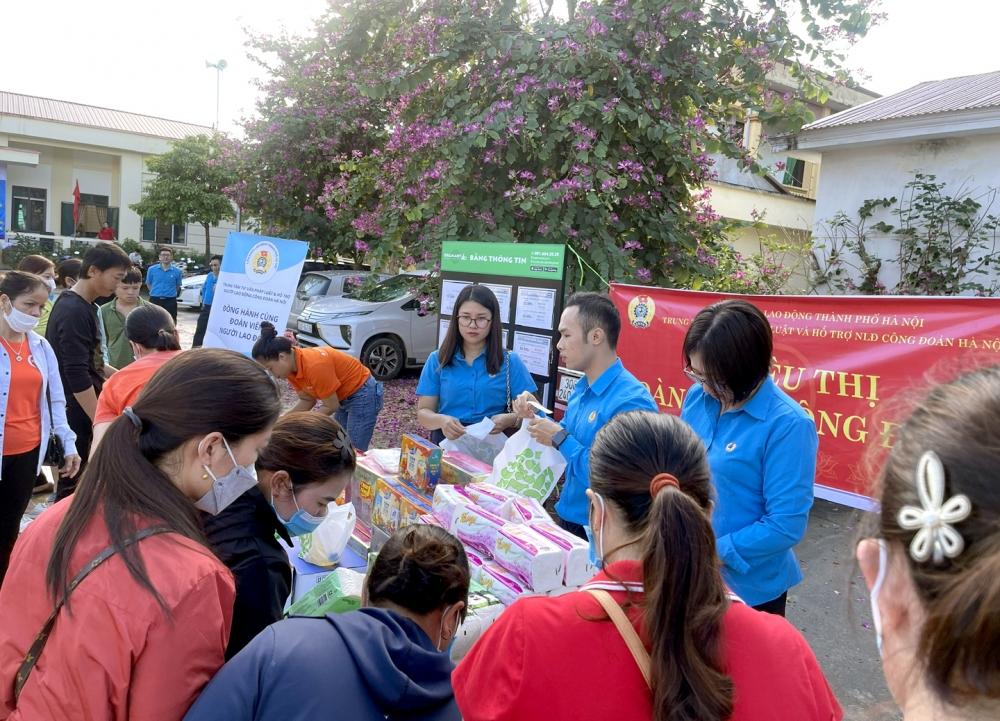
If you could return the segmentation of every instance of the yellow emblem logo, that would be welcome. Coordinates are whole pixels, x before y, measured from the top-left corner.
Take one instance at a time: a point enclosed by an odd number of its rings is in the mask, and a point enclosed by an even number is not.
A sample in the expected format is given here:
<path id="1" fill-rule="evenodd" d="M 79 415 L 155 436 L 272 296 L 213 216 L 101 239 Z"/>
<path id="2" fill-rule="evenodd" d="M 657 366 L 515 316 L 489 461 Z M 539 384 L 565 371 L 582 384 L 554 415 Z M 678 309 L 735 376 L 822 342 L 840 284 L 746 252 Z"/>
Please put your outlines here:
<path id="1" fill-rule="evenodd" d="M 630 302 L 628 306 L 628 318 L 632 326 L 638 329 L 645 329 L 650 327 L 654 318 L 656 309 L 655 302 L 651 296 L 647 295 L 636 295 Z"/>
<path id="2" fill-rule="evenodd" d="M 590 413 L 588 417 L 588 421 L 592 423 L 596 420 L 597 416 L 597 414 L 596 410 Z"/>
<path id="3" fill-rule="evenodd" d="M 252 247 L 245 260 L 245 271 L 248 278 L 257 284 L 270 280 L 276 273 L 279 260 L 278 248 L 272 243 L 265 241 L 257 243 Z"/>

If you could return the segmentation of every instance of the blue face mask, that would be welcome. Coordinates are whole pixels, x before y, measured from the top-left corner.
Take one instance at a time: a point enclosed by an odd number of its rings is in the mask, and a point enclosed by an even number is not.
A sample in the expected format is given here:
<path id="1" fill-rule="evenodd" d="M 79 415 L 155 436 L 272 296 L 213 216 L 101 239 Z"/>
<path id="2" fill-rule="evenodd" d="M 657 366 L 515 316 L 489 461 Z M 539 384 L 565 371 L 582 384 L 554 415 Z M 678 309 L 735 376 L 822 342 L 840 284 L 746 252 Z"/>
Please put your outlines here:
<path id="1" fill-rule="evenodd" d="M 274 505 L 273 494 L 272 490 L 271 499 L 272 508 L 277 516 L 291 536 L 298 536 L 308 534 L 312 532 L 323 522 L 324 518 L 312 515 L 300 508 L 293 492 L 293 502 L 298 510 L 287 520 L 283 519 Z"/>
<path id="2" fill-rule="evenodd" d="M 589 559 L 591 564 L 598 569 L 603 569 L 604 565 L 603 530 L 603 523 L 600 530 L 596 535 L 591 525 L 584 528 L 587 535 L 589 543 Z M 594 492 L 593 496 L 601 506 L 602 517 L 605 511 L 604 499 L 598 494 Z"/>

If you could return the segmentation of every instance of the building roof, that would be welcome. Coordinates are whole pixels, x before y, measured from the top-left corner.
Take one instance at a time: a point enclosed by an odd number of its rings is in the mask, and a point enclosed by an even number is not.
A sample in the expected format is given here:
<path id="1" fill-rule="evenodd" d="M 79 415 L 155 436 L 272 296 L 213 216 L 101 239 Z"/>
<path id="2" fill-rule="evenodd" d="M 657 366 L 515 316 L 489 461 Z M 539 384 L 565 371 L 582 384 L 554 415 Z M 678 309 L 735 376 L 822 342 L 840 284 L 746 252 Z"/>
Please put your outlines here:
<path id="1" fill-rule="evenodd" d="M 1000 108 L 1000 70 L 990 73 L 924 82 L 903 91 L 852 107 L 806 125 L 802 131 L 808 131 L 832 128 L 962 111 Z"/>
<path id="2" fill-rule="evenodd" d="M 210 127 L 129 112 L 51 99 L 0 91 L 0 114 L 69 124 L 162 138 L 175 139 L 211 132 Z"/>

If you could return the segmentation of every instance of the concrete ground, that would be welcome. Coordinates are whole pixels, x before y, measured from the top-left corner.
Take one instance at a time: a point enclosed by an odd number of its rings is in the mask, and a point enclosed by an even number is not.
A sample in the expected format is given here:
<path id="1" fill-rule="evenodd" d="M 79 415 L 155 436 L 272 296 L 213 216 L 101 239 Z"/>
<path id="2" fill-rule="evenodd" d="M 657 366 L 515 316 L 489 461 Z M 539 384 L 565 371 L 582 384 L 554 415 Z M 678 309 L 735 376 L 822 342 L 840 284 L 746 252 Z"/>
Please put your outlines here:
<path id="1" fill-rule="evenodd" d="M 868 592 L 852 557 L 862 513 L 825 501 L 817 500 L 812 511 L 807 536 L 796 550 L 805 577 L 804 581 L 790 592 L 787 617 L 807 638 L 845 712 L 845 721 L 899 721 L 902 717 L 895 706 L 885 685 L 872 627 Z M 198 313 L 181 309 L 177 315 L 182 348 L 190 348 Z"/>

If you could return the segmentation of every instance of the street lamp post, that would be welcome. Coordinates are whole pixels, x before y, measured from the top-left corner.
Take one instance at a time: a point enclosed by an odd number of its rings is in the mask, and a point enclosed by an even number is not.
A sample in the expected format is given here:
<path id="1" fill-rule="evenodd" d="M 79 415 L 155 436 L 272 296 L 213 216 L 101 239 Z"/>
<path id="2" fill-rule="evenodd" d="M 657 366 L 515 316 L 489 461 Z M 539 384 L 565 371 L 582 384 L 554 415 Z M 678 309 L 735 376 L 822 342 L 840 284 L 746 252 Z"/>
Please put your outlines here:
<path id="1" fill-rule="evenodd" d="M 227 67 L 227 63 L 224 59 L 220 59 L 217 63 L 212 63 L 206 60 L 206 68 L 213 68 L 217 70 L 217 81 L 216 104 L 216 113 L 214 129 L 219 130 L 219 102 L 220 94 L 221 72 Z"/>

